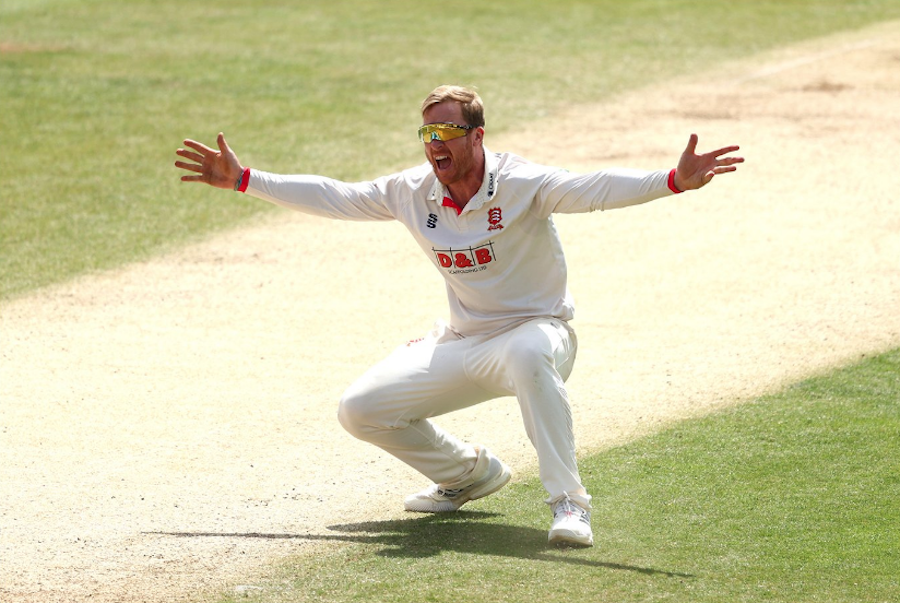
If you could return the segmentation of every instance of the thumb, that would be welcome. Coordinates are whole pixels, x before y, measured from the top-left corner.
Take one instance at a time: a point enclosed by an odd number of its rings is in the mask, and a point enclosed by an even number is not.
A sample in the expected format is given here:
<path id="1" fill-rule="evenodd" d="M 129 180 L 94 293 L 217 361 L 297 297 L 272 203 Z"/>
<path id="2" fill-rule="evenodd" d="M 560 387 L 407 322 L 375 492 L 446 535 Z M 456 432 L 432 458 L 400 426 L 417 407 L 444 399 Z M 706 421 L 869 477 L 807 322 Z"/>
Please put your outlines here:
<path id="1" fill-rule="evenodd" d="M 696 149 L 698 142 L 698 135 L 694 133 L 690 135 L 688 143 L 684 153 L 695 154 Z"/>
<path id="2" fill-rule="evenodd" d="M 220 132 L 217 138 L 217 143 L 220 150 L 223 154 L 228 154 L 231 152 L 230 148 L 227 143 L 225 138 L 224 133 Z"/>

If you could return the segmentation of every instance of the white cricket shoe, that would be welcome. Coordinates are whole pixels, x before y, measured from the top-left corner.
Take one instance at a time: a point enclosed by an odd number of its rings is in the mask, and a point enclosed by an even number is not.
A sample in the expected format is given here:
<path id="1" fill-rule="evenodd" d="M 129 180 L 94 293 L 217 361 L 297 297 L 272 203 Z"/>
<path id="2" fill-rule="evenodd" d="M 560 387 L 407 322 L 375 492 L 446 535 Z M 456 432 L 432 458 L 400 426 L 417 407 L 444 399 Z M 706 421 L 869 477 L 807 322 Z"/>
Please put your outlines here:
<path id="1" fill-rule="evenodd" d="M 586 510 L 566 497 L 552 505 L 553 520 L 548 539 L 550 544 L 557 545 L 571 545 L 588 547 L 593 546 L 593 536 L 590 521 L 590 512 Z"/>
<path id="2" fill-rule="evenodd" d="M 480 476 L 469 485 L 459 488 L 449 488 L 441 484 L 435 484 L 419 493 L 407 497 L 404 502 L 404 507 L 407 511 L 432 513 L 451 512 L 456 511 L 466 502 L 487 496 L 499 490 L 509 482 L 511 477 L 511 471 L 506 465 L 488 452 L 486 448 L 480 448 L 475 470 Z"/>

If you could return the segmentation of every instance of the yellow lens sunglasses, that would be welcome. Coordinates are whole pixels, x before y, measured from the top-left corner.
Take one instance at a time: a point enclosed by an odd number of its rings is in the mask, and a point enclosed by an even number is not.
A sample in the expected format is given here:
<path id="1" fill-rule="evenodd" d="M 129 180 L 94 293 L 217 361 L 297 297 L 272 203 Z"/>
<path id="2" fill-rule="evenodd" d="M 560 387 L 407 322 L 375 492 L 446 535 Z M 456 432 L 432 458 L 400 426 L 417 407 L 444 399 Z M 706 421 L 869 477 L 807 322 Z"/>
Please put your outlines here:
<path id="1" fill-rule="evenodd" d="M 475 126 L 465 125 L 463 126 L 451 123 L 434 123 L 424 125 L 419 128 L 418 133 L 419 140 L 426 144 L 436 140 L 439 140 L 444 142 L 466 136 L 469 130 L 475 129 Z"/>

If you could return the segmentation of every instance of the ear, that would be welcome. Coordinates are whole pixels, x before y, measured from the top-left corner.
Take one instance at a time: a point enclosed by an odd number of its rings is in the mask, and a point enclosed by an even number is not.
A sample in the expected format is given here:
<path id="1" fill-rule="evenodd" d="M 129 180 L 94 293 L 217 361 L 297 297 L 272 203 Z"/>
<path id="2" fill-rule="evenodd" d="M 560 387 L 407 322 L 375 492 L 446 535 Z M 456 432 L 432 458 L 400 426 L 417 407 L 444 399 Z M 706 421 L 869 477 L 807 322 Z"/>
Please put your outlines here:
<path id="1" fill-rule="evenodd" d="M 473 132 L 473 141 L 476 146 L 481 145 L 483 142 L 485 131 L 483 127 L 477 127 Z"/>

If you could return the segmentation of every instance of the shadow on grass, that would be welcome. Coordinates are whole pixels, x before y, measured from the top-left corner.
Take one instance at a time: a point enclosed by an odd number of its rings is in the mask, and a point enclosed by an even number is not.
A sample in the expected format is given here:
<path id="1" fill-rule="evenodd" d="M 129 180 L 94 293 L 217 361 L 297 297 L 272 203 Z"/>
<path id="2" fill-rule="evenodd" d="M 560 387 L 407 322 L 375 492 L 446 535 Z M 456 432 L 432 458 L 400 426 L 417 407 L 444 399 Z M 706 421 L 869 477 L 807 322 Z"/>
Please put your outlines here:
<path id="1" fill-rule="evenodd" d="M 290 539 L 314 541 L 357 543 L 381 548 L 375 553 L 381 556 L 395 558 L 426 558 L 446 552 L 507 557 L 546 562 L 561 563 L 671 577 L 690 578 L 695 576 L 688 574 L 585 558 L 591 551 L 581 555 L 567 554 L 562 550 L 549 547 L 545 530 L 491 521 L 500 515 L 492 513 L 461 511 L 456 513 L 420 516 L 404 519 L 332 525 L 327 529 L 335 533 L 315 534 L 173 532 L 145 532 L 160 535 L 196 538 L 210 537 L 233 538 Z"/>

